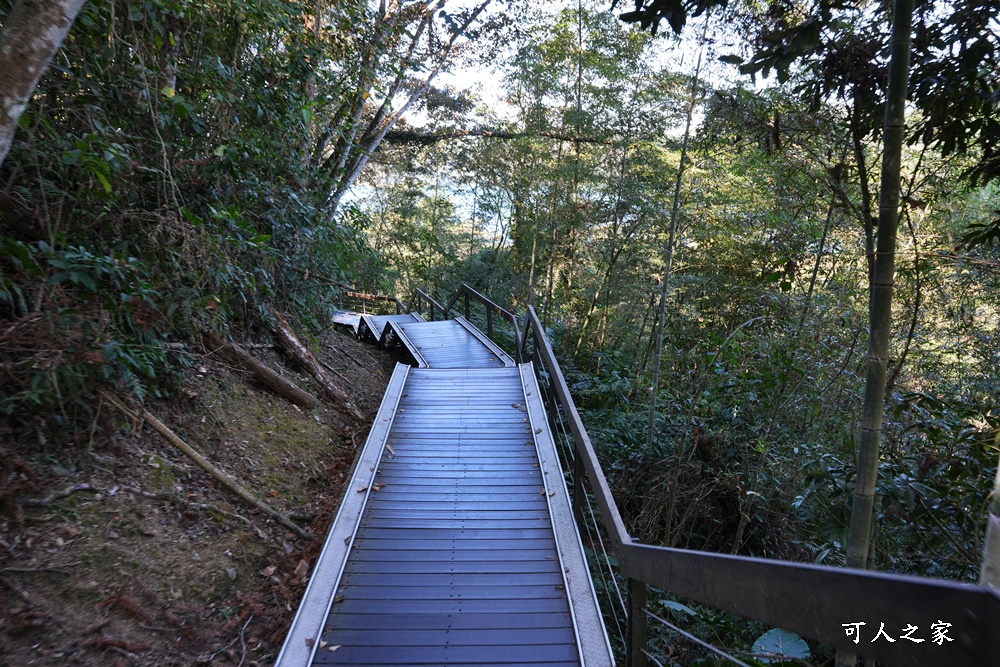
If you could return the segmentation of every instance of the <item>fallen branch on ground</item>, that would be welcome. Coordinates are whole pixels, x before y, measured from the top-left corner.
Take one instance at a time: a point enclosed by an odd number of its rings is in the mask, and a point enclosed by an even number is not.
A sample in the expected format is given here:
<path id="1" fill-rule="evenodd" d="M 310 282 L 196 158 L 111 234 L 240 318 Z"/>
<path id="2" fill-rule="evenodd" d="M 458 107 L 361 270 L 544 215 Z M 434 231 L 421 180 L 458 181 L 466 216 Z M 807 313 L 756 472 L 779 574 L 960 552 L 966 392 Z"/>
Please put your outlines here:
<path id="1" fill-rule="evenodd" d="M 358 420 L 362 420 L 364 415 L 353 405 L 347 395 L 318 361 L 306 345 L 302 343 L 285 319 L 279 313 L 274 313 L 275 325 L 273 331 L 275 339 L 283 351 L 312 376 L 328 399 L 334 403 L 334 407 L 343 414 Z"/>
<path id="2" fill-rule="evenodd" d="M 147 410 L 143 409 L 140 416 L 147 422 L 169 442 L 182 451 L 227 488 L 235 493 L 240 497 L 301 537 L 309 539 L 315 539 L 312 535 L 300 527 L 286 516 L 269 506 L 209 461 L 185 442 L 164 424 Z M 100 393 L 111 403 L 127 414 L 134 415 L 133 411 L 125 407 L 122 402 L 105 392 Z"/>
<path id="3" fill-rule="evenodd" d="M 257 379 L 274 392 L 296 404 L 307 409 L 311 409 L 317 406 L 319 401 L 316 397 L 298 387 L 256 359 L 245 350 L 234 344 L 221 338 L 210 330 L 202 330 L 202 334 L 209 346 L 219 351 L 251 372 Z"/>
<path id="4" fill-rule="evenodd" d="M 59 566 L 34 568 L 22 567 L 16 567 L 0 568 L 0 575 L 5 574 L 17 574 L 40 573 L 53 573 L 65 575 L 71 574 L 65 571 L 65 568 L 74 567 L 81 564 L 77 562 Z"/>
<path id="5" fill-rule="evenodd" d="M 99 490 L 86 483 L 80 483 L 55 492 L 48 496 L 40 499 L 26 498 L 19 498 L 18 503 L 25 507 L 41 507 L 50 505 L 57 500 L 67 497 L 74 493 L 84 491 L 92 493 L 99 493 Z"/>

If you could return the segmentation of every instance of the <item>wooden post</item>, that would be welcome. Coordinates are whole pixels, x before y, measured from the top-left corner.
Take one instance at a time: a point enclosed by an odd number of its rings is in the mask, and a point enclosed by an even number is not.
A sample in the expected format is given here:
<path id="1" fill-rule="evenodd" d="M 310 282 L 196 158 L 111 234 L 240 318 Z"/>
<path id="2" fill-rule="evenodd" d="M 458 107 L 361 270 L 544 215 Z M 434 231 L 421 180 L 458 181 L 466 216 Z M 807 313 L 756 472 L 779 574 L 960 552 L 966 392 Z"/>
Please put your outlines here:
<path id="1" fill-rule="evenodd" d="M 647 620 L 644 610 L 646 603 L 646 586 L 644 582 L 629 578 L 628 583 L 628 617 L 626 657 L 626 667 L 647 667 L 648 661 L 643 651 L 646 647 L 647 639 Z"/>
<path id="2" fill-rule="evenodd" d="M 525 320 L 525 328 L 523 332 L 521 340 L 519 342 L 519 361 L 523 361 L 526 357 L 528 338 L 532 328 L 530 317 Z M 538 370 L 536 365 L 536 371 Z"/>

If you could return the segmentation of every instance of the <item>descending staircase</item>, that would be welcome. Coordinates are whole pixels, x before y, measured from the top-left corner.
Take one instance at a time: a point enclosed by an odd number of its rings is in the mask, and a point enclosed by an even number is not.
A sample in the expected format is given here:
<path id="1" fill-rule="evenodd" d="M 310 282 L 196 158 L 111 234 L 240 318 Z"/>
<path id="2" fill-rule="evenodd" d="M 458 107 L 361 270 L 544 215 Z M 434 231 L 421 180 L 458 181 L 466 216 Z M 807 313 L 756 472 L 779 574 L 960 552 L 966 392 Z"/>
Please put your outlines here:
<path id="1" fill-rule="evenodd" d="M 608 665 L 613 661 L 535 377 L 530 364 L 519 365 L 464 318 L 426 323 L 419 315 L 358 316 L 358 336 L 389 347 L 401 346 L 418 368 L 397 364 L 352 480 L 277 662 L 281 667 L 311 665 Z"/>

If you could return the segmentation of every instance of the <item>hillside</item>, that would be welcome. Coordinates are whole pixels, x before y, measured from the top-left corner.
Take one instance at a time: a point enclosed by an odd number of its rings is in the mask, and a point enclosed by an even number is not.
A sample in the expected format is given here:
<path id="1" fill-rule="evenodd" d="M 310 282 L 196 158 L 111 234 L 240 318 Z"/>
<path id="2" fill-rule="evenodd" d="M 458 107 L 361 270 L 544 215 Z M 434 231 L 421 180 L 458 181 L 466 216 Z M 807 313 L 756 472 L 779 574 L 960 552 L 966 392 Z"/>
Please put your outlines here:
<path id="1" fill-rule="evenodd" d="M 142 427 L 106 403 L 100 411 L 101 429 L 87 447 L 61 449 L 5 440 L 1 450 L 5 486 L 31 486 L 17 494 L 25 505 L 11 513 L 11 495 L 5 496 L 7 512 L 0 527 L 0 666 L 52 665 L 264 665 L 272 662 L 306 585 L 308 564 L 315 560 L 370 422 L 344 429 L 328 404 L 307 412 L 272 394 L 242 371 L 207 353 L 185 374 L 182 397 L 146 406 L 179 436 L 254 493 L 317 537 L 303 540 L 235 496 L 148 426 Z M 389 356 L 329 330 L 319 337 L 319 358 L 336 371 L 350 397 L 369 421 L 376 411 L 393 364 Z M 309 390 L 309 383 L 268 347 L 256 347 L 253 355 Z"/>

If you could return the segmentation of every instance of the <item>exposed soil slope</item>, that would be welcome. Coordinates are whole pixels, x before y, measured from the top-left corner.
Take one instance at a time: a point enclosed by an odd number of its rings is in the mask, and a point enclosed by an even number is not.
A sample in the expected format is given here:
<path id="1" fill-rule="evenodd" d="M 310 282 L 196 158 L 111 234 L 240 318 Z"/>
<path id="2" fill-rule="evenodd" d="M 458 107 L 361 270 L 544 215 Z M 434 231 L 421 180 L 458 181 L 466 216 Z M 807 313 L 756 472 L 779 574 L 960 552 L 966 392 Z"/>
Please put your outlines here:
<path id="1" fill-rule="evenodd" d="M 30 492 L 22 492 L 21 518 L 0 525 L 0 666 L 61 665 L 126 666 L 135 665 L 267 665 L 274 661 L 355 460 L 379 404 L 394 361 L 387 355 L 332 330 L 321 335 L 319 354 L 364 416 L 364 423 L 346 424 L 328 404 L 307 413 L 257 385 L 249 376 L 212 356 L 202 357 L 185 381 L 185 398 L 148 406 L 172 430 L 225 472 L 314 535 L 315 540 L 302 539 L 236 497 L 148 426 L 141 426 L 107 403 L 101 407 L 105 420 L 88 450 L 43 449 L 37 444 L 2 442 L 8 478 L 35 484 Z M 316 389 L 268 347 L 253 348 L 253 355 L 309 391 Z"/>

